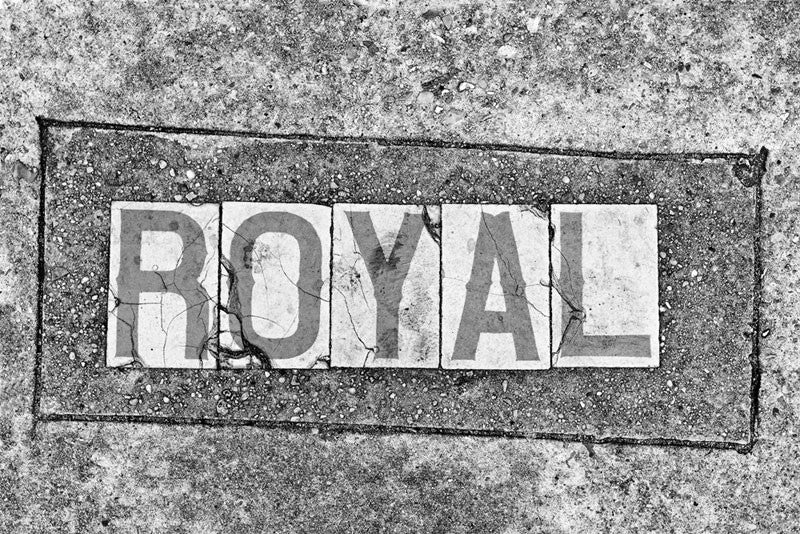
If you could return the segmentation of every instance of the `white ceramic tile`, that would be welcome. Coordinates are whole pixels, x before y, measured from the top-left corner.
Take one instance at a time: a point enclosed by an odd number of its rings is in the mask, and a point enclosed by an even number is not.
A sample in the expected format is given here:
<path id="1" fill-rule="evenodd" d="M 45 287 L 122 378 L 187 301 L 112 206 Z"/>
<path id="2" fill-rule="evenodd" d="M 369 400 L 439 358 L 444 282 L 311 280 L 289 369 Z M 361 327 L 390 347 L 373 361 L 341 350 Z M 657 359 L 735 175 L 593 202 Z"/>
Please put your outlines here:
<path id="1" fill-rule="evenodd" d="M 657 209 L 656 205 L 554 205 L 551 209 L 551 219 L 554 231 L 551 256 L 554 281 L 552 296 L 553 363 L 555 367 L 657 367 L 659 362 L 658 269 Z"/>
<path id="2" fill-rule="evenodd" d="M 443 252 L 442 337 L 442 364 L 444 368 L 463 369 L 547 369 L 550 365 L 550 350 L 548 250 L 548 222 L 545 214 L 533 207 L 505 205 L 443 205 L 442 211 Z"/>
<path id="3" fill-rule="evenodd" d="M 218 296 L 218 244 L 219 206 L 215 204 L 195 205 L 159 202 L 111 202 L 111 224 L 107 342 L 107 366 L 140 365 L 146 367 L 177 368 L 216 368 L 216 362 L 211 351 L 216 345 L 216 304 Z"/>
<path id="4" fill-rule="evenodd" d="M 335 204 L 334 209 L 334 248 L 332 308 L 332 367 L 437 367 L 439 363 L 439 303 L 440 265 L 439 247 L 425 223 L 426 218 L 438 223 L 439 207 L 425 210 L 422 206 Z"/>
<path id="5" fill-rule="evenodd" d="M 312 204 L 227 202 L 223 206 L 220 326 L 220 363 L 222 367 L 324 368 L 329 366 L 329 352 L 331 208 Z"/>

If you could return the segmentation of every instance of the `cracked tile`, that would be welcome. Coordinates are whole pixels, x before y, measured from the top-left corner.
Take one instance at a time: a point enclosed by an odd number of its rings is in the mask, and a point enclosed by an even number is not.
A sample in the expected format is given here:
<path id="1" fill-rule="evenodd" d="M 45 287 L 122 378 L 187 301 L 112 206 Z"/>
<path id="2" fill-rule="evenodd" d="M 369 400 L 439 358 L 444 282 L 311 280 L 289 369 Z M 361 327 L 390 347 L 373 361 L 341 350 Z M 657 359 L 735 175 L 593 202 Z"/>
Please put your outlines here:
<path id="1" fill-rule="evenodd" d="M 465 369 L 546 369 L 550 367 L 549 349 L 550 345 L 548 281 L 548 226 L 546 214 L 531 206 L 493 205 L 452 205 L 442 206 L 443 247 L 442 365 L 446 368 Z"/>
<path id="2" fill-rule="evenodd" d="M 656 205 L 552 205 L 551 219 L 554 230 L 551 255 L 554 282 L 552 296 L 553 363 L 555 367 L 657 367 L 659 363 L 658 264 L 657 209 Z"/>
<path id="3" fill-rule="evenodd" d="M 236 368 L 269 368 L 302 369 L 329 367 L 330 262 L 331 207 L 312 204 L 225 202 L 223 206 L 220 315 L 220 343 L 219 358 L 221 367 Z"/>
<path id="4" fill-rule="evenodd" d="M 215 204 L 193 205 L 163 202 L 112 202 L 111 209 L 107 343 L 106 362 L 108 366 L 138 366 L 160 368 L 216 368 L 216 362 L 210 350 L 216 342 L 216 308 L 218 281 L 218 237 L 219 207 Z"/>
<path id="5" fill-rule="evenodd" d="M 437 367 L 439 363 L 439 246 L 439 208 L 404 205 L 335 204 L 334 209 L 332 320 L 332 349 L 331 362 L 333 367 L 403 367 L 426 368 Z"/>

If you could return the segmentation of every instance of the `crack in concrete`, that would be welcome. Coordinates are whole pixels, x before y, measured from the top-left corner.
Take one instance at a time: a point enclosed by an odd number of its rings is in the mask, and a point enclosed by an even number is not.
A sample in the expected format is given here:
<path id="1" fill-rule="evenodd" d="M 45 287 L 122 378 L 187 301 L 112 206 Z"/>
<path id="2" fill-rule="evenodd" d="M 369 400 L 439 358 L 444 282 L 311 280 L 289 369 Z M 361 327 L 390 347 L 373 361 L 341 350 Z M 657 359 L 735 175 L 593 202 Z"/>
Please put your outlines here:
<path id="1" fill-rule="evenodd" d="M 503 255 L 499 246 L 491 230 L 484 220 L 483 217 L 484 212 L 481 207 L 481 223 L 485 227 L 490 238 L 494 243 L 498 258 L 505 264 L 507 273 L 515 281 L 515 290 L 512 296 L 523 299 L 526 303 L 538 313 L 544 317 L 549 317 L 546 313 L 542 311 L 528 299 L 525 291 L 529 286 L 535 284 L 522 284 L 514 277 L 508 261 Z M 506 296 L 505 292 L 500 295 L 502 296 Z"/>
<path id="2" fill-rule="evenodd" d="M 248 368 L 272 368 L 269 356 L 265 351 L 248 340 L 243 327 L 244 323 L 237 291 L 238 278 L 232 263 L 228 258 L 220 256 L 220 265 L 226 272 L 228 276 L 228 300 L 226 304 L 219 303 L 219 310 L 235 318 L 238 324 L 239 328 L 228 331 L 237 336 L 243 348 L 238 350 L 218 345 L 217 358 L 220 364 L 229 365 L 230 360 L 239 360 L 248 359 Z"/>
<path id="3" fill-rule="evenodd" d="M 228 301 L 227 305 L 219 304 L 219 310 L 233 316 L 240 328 L 224 331 L 220 330 L 219 333 L 229 333 L 238 337 L 244 349 L 236 350 L 218 345 L 217 355 L 221 363 L 227 363 L 231 361 L 248 359 L 247 368 L 273 368 L 268 354 L 248 339 L 243 329 L 243 317 L 237 289 L 238 285 L 238 275 L 231 262 L 228 258 L 220 256 L 220 264 L 227 274 L 229 291 Z M 256 252 L 254 242 L 251 242 L 247 252 L 251 255 L 248 262 L 251 266 L 254 262 L 253 256 L 256 256 L 255 263 L 259 263 L 263 259 L 275 259 L 283 274 L 290 284 L 303 294 L 329 304 L 330 300 L 310 292 L 295 282 L 286 270 L 280 257 L 267 248 L 266 255 Z M 299 320 L 299 316 L 295 315 L 290 326 L 285 326 L 268 317 L 251 314 L 247 317 L 264 320 L 283 329 L 284 333 Z M 329 364 L 330 354 L 319 354 L 315 360 L 316 363 Z M 244 239 L 246 237 L 222 222 L 221 227 Z M 261 280 L 265 289 L 270 288 L 265 273 L 261 268 Z"/>
<path id="4" fill-rule="evenodd" d="M 368 360 L 370 354 L 377 354 L 378 348 L 374 346 L 370 347 L 365 343 L 359 334 L 349 308 L 346 295 L 337 286 L 336 289 L 342 297 L 349 320 L 354 333 L 359 341 L 367 352 L 366 352 L 364 360 L 361 367 L 365 367 Z"/>
<path id="5" fill-rule="evenodd" d="M 204 232 L 200 233 L 188 243 L 184 243 L 172 270 L 172 279 L 168 280 L 158 268 L 158 264 L 153 266 L 152 272 L 158 277 L 165 292 L 171 292 L 172 287 L 177 295 L 183 296 L 184 291 L 199 291 L 203 297 L 200 301 L 187 307 L 164 323 L 165 318 L 163 292 L 159 297 L 159 301 L 155 303 L 131 302 L 124 302 L 109 288 L 114 300 L 114 306 L 108 312 L 112 312 L 122 305 L 139 306 L 151 304 L 160 306 L 159 327 L 164 336 L 161 355 L 163 365 L 167 367 L 167 346 L 170 330 L 175 320 L 185 313 L 187 321 L 190 320 L 189 313 L 192 308 L 200 308 L 195 319 L 201 321 L 207 333 L 204 337 L 199 346 L 195 347 L 186 343 L 183 348 L 197 348 L 197 361 L 203 369 L 203 353 L 207 350 L 212 354 L 214 353 L 211 346 L 216 335 L 215 329 L 209 332 L 207 319 L 202 312 L 207 303 L 211 303 L 211 309 L 212 317 L 216 317 L 214 306 L 214 298 L 209 294 L 201 281 L 197 281 L 196 286 L 188 289 L 183 288 L 177 284 L 177 270 L 183 258 L 187 248 L 205 236 Z M 145 362 L 135 349 L 136 345 L 133 334 L 136 325 L 127 322 L 115 315 L 116 320 L 120 321 L 128 327 L 131 334 L 131 347 L 133 362 L 146 367 Z M 213 255 L 208 255 L 201 272 L 205 272 L 213 259 Z M 216 220 L 216 216 L 206 221 L 206 227 Z"/>
<path id="6" fill-rule="evenodd" d="M 258 255 L 259 259 L 267 257 L 270 259 L 276 259 L 282 272 L 288 281 L 297 289 L 303 293 L 311 297 L 322 301 L 323 302 L 329 302 L 329 300 L 323 298 L 319 295 L 315 295 L 309 292 L 300 286 L 294 281 L 292 279 L 286 271 L 283 265 L 281 258 L 277 255 L 268 250 L 269 256 Z M 223 223 L 222 226 L 229 231 L 234 234 L 245 239 L 245 237 L 229 226 Z M 266 278 L 263 275 L 263 268 L 260 274 L 262 274 L 262 278 L 265 288 L 268 287 Z M 254 251 L 255 249 L 255 243 L 251 243 L 250 245 Z M 251 252 L 251 263 L 252 261 L 252 251 Z"/>
<path id="7" fill-rule="evenodd" d="M 441 247 L 441 206 L 434 206 L 422 205 L 422 219 L 425 228 L 437 246 Z M 431 214 L 431 211 L 438 211 L 438 213 Z"/>
<path id="8" fill-rule="evenodd" d="M 360 261 L 364 261 L 363 256 L 358 248 L 354 239 L 352 240 L 352 252 L 357 256 L 354 262 L 349 267 L 348 271 L 345 272 L 338 278 L 341 279 L 345 277 L 349 271 L 350 274 L 349 279 L 351 283 L 348 284 L 351 288 L 355 286 L 356 280 L 364 302 L 369 308 L 369 302 L 363 289 L 363 285 L 361 281 L 361 275 L 356 268 L 356 264 Z M 341 241 L 341 236 L 339 236 L 338 241 Z M 366 263 L 365 266 L 365 271 L 366 270 Z"/>
<path id="9" fill-rule="evenodd" d="M 348 269 L 343 269 L 336 281 L 339 281 L 348 276 L 349 283 L 347 284 L 351 289 L 356 287 L 357 285 L 365 305 L 369 306 L 369 302 L 364 291 L 361 279 L 361 275 L 356 268 L 356 264 L 363 259 L 359 251 L 354 251 L 359 257 L 350 265 Z"/>
<path id="10" fill-rule="evenodd" d="M 122 368 L 137 367 L 146 367 L 143 360 L 136 349 L 134 333 L 136 329 L 135 320 L 136 315 L 134 315 L 134 322 L 131 323 L 119 317 L 115 312 L 121 304 L 131 304 L 122 302 L 114 292 L 110 287 L 109 290 L 114 300 L 114 307 L 109 310 L 108 313 L 114 313 L 115 318 L 115 319 L 128 327 L 131 344 L 131 362 L 118 366 Z M 138 305 L 137 303 L 133 303 L 133 305 Z"/>
<path id="11" fill-rule="evenodd" d="M 564 293 L 559 281 L 554 280 L 550 287 L 556 291 L 562 300 L 570 309 L 570 316 L 567 324 L 563 326 L 561 336 L 558 344 L 553 353 L 554 364 L 558 361 L 563 345 L 573 339 L 577 333 L 579 327 L 585 319 L 587 313 L 581 308 L 576 306 Z"/>
<path id="12" fill-rule="evenodd" d="M 564 278 L 563 273 L 556 279 L 554 272 L 549 287 L 557 293 L 562 301 L 569 307 L 570 311 L 569 319 L 566 325 L 562 325 L 559 342 L 552 354 L 553 364 L 557 363 L 563 346 L 574 338 L 580 326 L 584 321 L 586 317 L 586 311 L 580 306 L 576 305 L 572 298 L 567 295 L 562 285 Z M 567 269 L 567 278 L 569 282 L 571 293 L 575 293 L 572 284 L 572 274 L 570 265 L 568 260 L 559 248 L 554 246 L 551 241 L 551 249 L 556 250 L 564 261 L 560 265 L 566 265 Z M 551 224 L 551 230 L 550 235 L 552 240 L 554 236 L 554 229 Z"/>
<path id="13" fill-rule="evenodd" d="M 520 205 L 519 208 L 521 212 L 530 213 L 534 216 L 538 218 L 543 220 L 547 220 L 548 218 L 546 213 L 540 209 L 533 205 L 527 204 L 529 205 Z"/>

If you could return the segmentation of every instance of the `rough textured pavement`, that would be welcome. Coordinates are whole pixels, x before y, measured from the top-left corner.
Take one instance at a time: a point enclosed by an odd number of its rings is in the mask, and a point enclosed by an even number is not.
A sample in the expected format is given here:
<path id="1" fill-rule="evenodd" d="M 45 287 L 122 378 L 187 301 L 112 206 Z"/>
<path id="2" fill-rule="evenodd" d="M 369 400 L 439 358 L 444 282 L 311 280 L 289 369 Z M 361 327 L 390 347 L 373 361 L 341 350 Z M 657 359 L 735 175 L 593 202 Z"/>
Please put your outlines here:
<path id="1" fill-rule="evenodd" d="M 0 12 L 0 156 L 0 531 L 19 532 L 630 532 L 794 532 L 800 522 L 798 418 L 800 398 L 797 283 L 800 197 L 797 135 L 800 47 L 796 26 L 800 5 L 777 1 L 698 5 L 564 2 L 540 4 L 406 2 L 318 3 L 162 6 L 115 3 L 69 5 L 6 2 Z M 37 275 L 36 256 L 40 142 L 36 117 L 260 132 L 434 139 L 574 149 L 640 152 L 754 152 L 763 145 L 771 150 L 763 187 L 761 332 L 744 332 L 760 342 L 761 385 L 757 442 L 749 453 L 681 447 L 579 444 L 554 441 L 403 434 L 328 433 L 309 427 L 304 430 L 129 424 L 32 421 Z"/>

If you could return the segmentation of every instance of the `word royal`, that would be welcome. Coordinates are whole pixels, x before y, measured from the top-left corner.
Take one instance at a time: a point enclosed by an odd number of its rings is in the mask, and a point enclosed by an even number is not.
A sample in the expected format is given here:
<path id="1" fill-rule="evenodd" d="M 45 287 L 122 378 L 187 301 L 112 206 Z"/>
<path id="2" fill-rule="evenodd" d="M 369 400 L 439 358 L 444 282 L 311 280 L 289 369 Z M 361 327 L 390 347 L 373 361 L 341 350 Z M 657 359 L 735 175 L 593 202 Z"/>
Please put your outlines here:
<path id="1" fill-rule="evenodd" d="M 657 367 L 659 360 L 657 207 L 653 205 L 551 205 L 546 212 L 527 205 L 483 205 L 449 204 L 438 206 L 343 204 L 332 205 L 228 202 L 196 205 L 160 202 L 112 202 L 111 211 L 107 347 L 107 365 L 184 368 L 293 368 L 359 367 L 540 370 L 555 367 Z"/>

